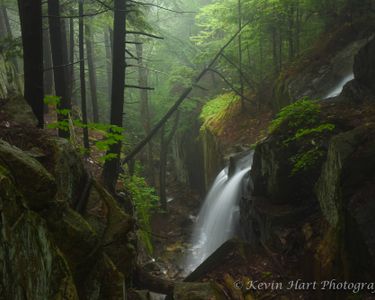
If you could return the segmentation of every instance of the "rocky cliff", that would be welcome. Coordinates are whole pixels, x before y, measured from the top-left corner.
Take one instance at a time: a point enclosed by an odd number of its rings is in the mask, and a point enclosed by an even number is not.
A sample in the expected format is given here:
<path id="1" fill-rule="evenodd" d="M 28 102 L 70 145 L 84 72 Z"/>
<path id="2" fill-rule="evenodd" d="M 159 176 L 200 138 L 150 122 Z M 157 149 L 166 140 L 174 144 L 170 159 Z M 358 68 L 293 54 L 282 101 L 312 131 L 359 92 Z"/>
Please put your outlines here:
<path id="1" fill-rule="evenodd" d="M 100 184 L 90 177 L 79 155 L 66 140 L 54 137 L 34 128 L 35 121 L 29 108 L 21 98 L 1 100 L 0 156 L 0 299 L 122 299 L 135 262 L 135 249 L 131 239 L 134 220 L 121 209 L 117 202 Z M 16 106 L 18 115 L 12 112 Z"/>
<path id="2" fill-rule="evenodd" d="M 341 94 L 334 98 L 314 102 L 311 107 L 306 101 L 295 105 L 301 118 L 298 129 L 294 127 L 297 121 L 286 114 L 294 107 L 289 106 L 281 113 L 285 116 L 267 138 L 257 145 L 251 175 L 253 182 L 253 195 L 241 202 L 241 222 L 246 236 L 253 244 L 269 249 L 283 261 L 299 261 L 294 273 L 310 279 L 322 279 L 369 280 L 374 278 L 375 255 L 375 240 L 373 235 L 375 208 L 374 202 L 375 170 L 375 153 L 374 80 L 375 62 L 374 64 L 375 40 L 370 41 L 360 49 L 354 60 L 354 79 L 346 84 Z M 335 299 L 331 294 L 326 294 L 322 299 Z M 309 114 L 313 106 L 315 117 Z M 308 123 L 311 118 L 315 119 L 314 124 Z"/>

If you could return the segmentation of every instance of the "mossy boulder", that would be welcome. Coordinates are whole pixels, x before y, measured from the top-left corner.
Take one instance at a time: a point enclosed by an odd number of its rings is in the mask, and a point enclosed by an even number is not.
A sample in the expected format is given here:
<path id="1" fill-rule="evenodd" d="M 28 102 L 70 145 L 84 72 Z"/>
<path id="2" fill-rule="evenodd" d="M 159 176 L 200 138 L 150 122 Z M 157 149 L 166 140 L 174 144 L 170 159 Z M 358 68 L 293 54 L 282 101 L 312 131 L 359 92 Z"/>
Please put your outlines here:
<path id="1" fill-rule="evenodd" d="M 30 208 L 36 210 L 40 210 L 49 206 L 54 200 L 56 192 L 56 186 L 55 181 L 51 174 L 36 160 L 32 158 L 16 147 L 9 144 L 1 140 L 0 141 L 0 163 L 7 168 L 16 182 L 18 190 L 25 196 L 25 200 Z"/>
<path id="2" fill-rule="evenodd" d="M 26 203 L 30 202 L 19 191 L 18 185 L 10 175 L 10 171 L 1 166 L 0 175 L 0 198 L 1 216 L 0 257 L 0 294 L 6 299 L 78 299 L 78 297 L 73 278 L 67 263 L 61 252 L 54 242 L 48 230 L 44 220 L 36 213 L 27 209 Z"/>
<path id="3" fill-rule="evenodd" d="M 66 205 L 62 204 L 60 205 L 56 205 L 52 208 L 43 212 L 43 215 L 47 223 L 48 229 L 49 229 L 54 240 L 66 257 L 72 271 L 75 271 L 78 265 L 82 264 L 98 244 L 99 240 L 97 234 L 81 215 L 80 215 Z"/>
<path id="4" fill-rule="evenodd" d="M 38 123 L 36 118 L 32 111 L 30 106 L 22 96 L 15 96 L 8 98 L 4 99 L 0 99 L 0 115 L 3 119 L 7 121 L 9 126 L 18 126 L 22 125 L 25 126 L 36 127 Z M 0 94 L 1 96 L 1 91 Z"/>
<path id="5" fill-rule="evenodd" d="M 85 173 L 82 159 L 74 147 L 65 139 L 50 137 L 47 142 L 53 147 L 52 156 L 49 163 L 52 169 L 51 171 L 55 177 L 57 188 L 57 194 L 56 198 L 60 201 L 67 201 L 71 204 L 75 203 L 85 182 Z"/>

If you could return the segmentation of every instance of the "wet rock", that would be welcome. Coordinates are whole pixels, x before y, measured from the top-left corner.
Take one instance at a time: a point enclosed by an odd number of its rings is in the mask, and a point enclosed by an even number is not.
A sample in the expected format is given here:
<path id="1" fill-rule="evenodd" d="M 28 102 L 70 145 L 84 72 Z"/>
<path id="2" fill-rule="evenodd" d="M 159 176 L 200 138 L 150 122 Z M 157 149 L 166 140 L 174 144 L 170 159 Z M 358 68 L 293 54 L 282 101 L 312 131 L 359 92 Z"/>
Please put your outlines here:
<path id="1" fill-rule="evenodd" d="M 357 81 L 372 90 L 373 93 L 375 93 L 375 39 L 373 39 L 368 44 L 359 51 L 355 58 L 354 69 L 354 74 Z"/>
<path id="2" fill-rule="evenodd" d="M 45 208 L 53 202 L 56 191 L 56 186 L 55 181 L 51 174 L 36 160 L 32 158 L 16 147 L 12 146 L 5 142 L 0 140 L 0 163 L 5 166 L 11 173 L 17 185 L 19 191 L 25 196 L 25 200 L 31 209 L 38 210 Z"/>
<path id="3" fill-rule="evenodd" d="M 19 96 L 15 96 L 5 99 L 0 99 L 0 114 L 5 116 L 4 118 L 9 122 L 9 126 L 20 125 L 28 126 L 32 127 L 36 127 L 38 123 L 36 118 L 31 109 L 31 108 L 23 97 Z"/>
<path id="4" fill-rule="evenodd" d="M 342 180 L 343 174 L 343 169 L 347 163 L 351 163 L 349 158 L 360 144 L 364 141 L 366 134 L 366 128 L 356 128 L 356 129 L 343 133 L 339 134 L 332 138 L 329 146 L 327 160 L 323 166 L 322 173 L 317 183 L 315 190 L 323 214 L 329 223 L 334 227 L 338 226 L 343 217 L 343 204 L 342 190 L 343 184 Z"/>
<path id="5" fill-rule="evenodd" d="M 19 192 L 17 183 L 10 176 L 10 172 L 2 166 L 0 169 L 0 200 L 1 220 L 0 225 L 1 229 L 0 244 L 0 294 L 6 299 L 78 299 L 77 292 L 74 283 L 73 277 L 63 255 L 54 242 L 48 230 L 44 221 L 40 216 L 26 208 L 25 203 L 30 202 Z"/>
<path id="6" fill-rule="evenodd" d="M 52 165 L 52 171 L 55 177 L 57 188 L 57 193 L 56 197 L 58 201 L 69 201 L 71 205 L 76 202 L 85 180 L 84 176 L 85 174 L 83 163 L 81 158 L 77 152 L 67 140 L 55 137 L 50 137 L 47 142 L 51 144 L 52 149 L 52 156 L 50 164 Z"/>

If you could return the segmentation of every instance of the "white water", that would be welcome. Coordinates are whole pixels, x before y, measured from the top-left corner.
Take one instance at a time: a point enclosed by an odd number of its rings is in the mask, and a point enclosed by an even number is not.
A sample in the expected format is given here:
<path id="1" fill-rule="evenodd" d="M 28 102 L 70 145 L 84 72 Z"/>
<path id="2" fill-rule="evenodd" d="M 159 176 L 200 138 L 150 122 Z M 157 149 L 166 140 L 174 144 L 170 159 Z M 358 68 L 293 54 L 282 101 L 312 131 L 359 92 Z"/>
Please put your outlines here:
<path id="1" fill-rule="evenodd" d="M 346 76 L 339 82 L 338 83 L 333 89 L 328 92 L 324 98 L 325 99 L 338 96 L 342 91 L 345 84 L 351 80 L 354 79 L 354 74 L 352 73 Z"/>
<path id="2" fill-rule="evenodd" d="M 237 166 L 234 174 L 228 179 L 228 168 L 223 169 L 216 178 L 209 192 L 206 197 L 202 208 L 198 216 L 197 223 L 193 232 L 191 253 L 187 259 L 185 268 L 186 272 L 191 272 L 219 247 L 226 241 L 235 235 L 236 228 L 239 220 L 239 201 L 242 194 L 242 181 L 245 175 L 249 172 L 252 161 L 252 153 L 237 162 Z"/>

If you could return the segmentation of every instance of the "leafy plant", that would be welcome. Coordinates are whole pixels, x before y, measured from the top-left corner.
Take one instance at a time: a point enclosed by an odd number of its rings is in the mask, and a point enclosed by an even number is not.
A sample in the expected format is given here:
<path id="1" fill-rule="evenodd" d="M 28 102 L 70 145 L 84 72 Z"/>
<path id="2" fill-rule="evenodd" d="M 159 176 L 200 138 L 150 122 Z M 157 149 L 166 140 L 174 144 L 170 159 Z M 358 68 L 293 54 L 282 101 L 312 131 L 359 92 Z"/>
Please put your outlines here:
<path id="1" fill-rule="evenodd" d="M 140 239 L 144 245 L 147 251 L 151 254 L 153 251 L 153 247 L 150 234 L 151 230 L 150 222 L 151 212 L 156 209 L 159 199 L 154 188 L 149 186 L 146 181 L 145 178 L 140 175 L 141 171 L 140 165 L 137 161 L 134 175 L 130 176 L 123 176 L 122 180 L 126 189 L 130 192 L 135 209 L 138 222 L 139 226 L 138 234 Z"/>
<path id="2" fill-rule="evenodd" d="M 296 174 L 298 172 L 307 170 L 311 168 L 325 155 L 325 151 L 322 149 L 318 147 L 314 147 L 314 148 L 302 153 L 300 153 L 296 155 L 291 157 L 290 159 L 293 163 L 293 168 L 291 172 L 292 176 Z"/>
<path id="3" fill-rule="evenodd" d="M 69 131 L 72 127 L 79 128 L 87 128 L 99 132 L 103 135 L 103 139 L 94 141 L 94 146 L 100 151 L 106 152 L 110 147 L 110 146 L 115 144 L 124 139 L 123 133 L 124 129 L 121 127 L 114 125 L 98 123 L 91 123 L 85 124 L 79 119 L 71 120 L 71 110 L 67 109 L 62 109 L 56 108 L 56 112 L 61 115 L 67 117 L 67 120 L 60 120 L 53 123 L 48 124 L 48 128 L 53 129 L 59 129 Z M 58 106 L 60 103 L 60 97 L 52 95 L 47 95 L 44 99 L 44 103 L 50 105 L 54 105 Z M 112 153 L 109 153 L 99 157 L 102 162 L 116 158 L 117 154 Z"/>
<path id="4" fill-rule="evenodd" d="M 288 128 L 299 128 L 309 126 L 313 126 L 319 122 L 319 118 L 320 108 L 319 104 L 315 100 L 310 100 L 306 97 L 285 107 L 278 113 L 276 117 L 271 123 L 269 128 L 269 132 L 272 133 L 276 131 L 282 124 L 287 123 Z"/>

